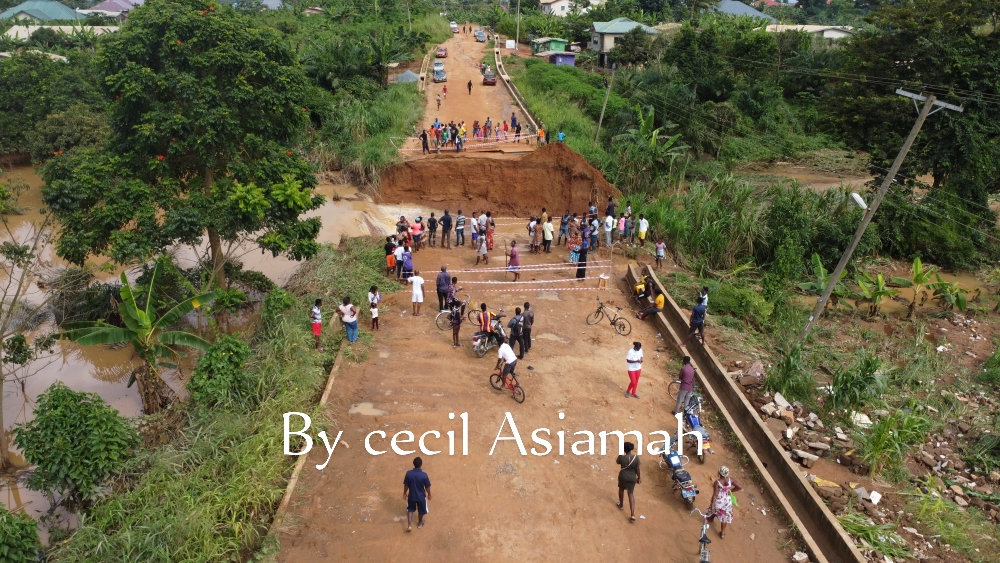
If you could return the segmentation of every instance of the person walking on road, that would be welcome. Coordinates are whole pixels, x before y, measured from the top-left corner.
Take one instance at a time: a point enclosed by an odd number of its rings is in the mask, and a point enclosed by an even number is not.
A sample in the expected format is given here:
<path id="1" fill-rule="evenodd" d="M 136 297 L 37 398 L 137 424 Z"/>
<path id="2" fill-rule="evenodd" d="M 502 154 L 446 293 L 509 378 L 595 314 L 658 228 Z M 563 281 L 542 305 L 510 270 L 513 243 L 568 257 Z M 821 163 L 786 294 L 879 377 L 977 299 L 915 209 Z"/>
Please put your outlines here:
<path id="1" fill-rule="evenodd" d="M 695 369 L 691 362 L 691 358 L 685 355 L 682 361 L 683 364 L 679 374 L 680 384 L 680 389 L 678 393 L 677 402 L 672 414 L 675 415 L 682 412 L 688 398 L 693 390 L 695 373 Z"/>
<path id="2" fill-rule="evenodd" d="M 422 154 L 430 154 L 428 139 L 429 139 L 428 133 L 426 129 L 424 129 L 419 136 L 422 144 Z"/>
<path id="3" fill-rule="evenodd" d="M 469 95 L 471 95 L 473 84 L 472 80 L 469 80 L 468 85 L 467 83 L 468 91 Z"/>
<path id="4" fill-rule="evenodd" d="M 444 210 L 444 213 L 439 222 L 442 230 L 441 247 L 444 248 L 451 249 L 451 240 L 452 218 L 449 214 L 449 210 Z"/>
<path id="5" fill-rule="evenodd" d="M 423 316 L 419 309 L 424 300 L 423 284 L 426 282 L 420 275 L 420 270 L 414 270 L 412 275 L 407 280 L 407 282 L 413 285 L 412 294 L 412 298 L 413 316 Z"/>
<path id="6" fill-rule="evenodd" d="M 338 308 L 341 315 L 341 319 L 345 327 L 348 341 L 352 343 L 357 341 L 358 335 L 358 320 L 357 322 L 358 311 L 356 307 L 352 304 L 349 296 L 344 296 L 342 304 Z"/>
<path id="7" fill-rule="evenodd" d="M 636 484 L 641 484 L 640 461 L 634 451 L 635 447 L 632 442 L 626 442 L 623 446 L 625 454 L 617 457 L 616 462 L 621 468 L 618 475 L 618 492 L 619 500 L 616 505 L 620 511 L 624 509 L 624 494 L 627 490 L 630 510 L 630 523 L 636 523 L 635 512 L 634 489 Z"/>
<path id="8" fill-rule="evenodd" d="M 407 532 L 412 531 L 412 516 L 414 512 L 418 512 L 418 528 L 423 528 L 424 520 L 429 511 L 427 501 L 431 500 L 431 485 L 428 475 L 422 471 L 422 459 L 418 456 L 412 461 L 414 469 L 410 470 L 405 474 L 403 495 L 407 502 Z"/>
<path id="9" fill-rule="evenodd" d="M 455 243 L 456 246 L 465 246 L 465 235 L 466 217 L 462 214 L 462 210 L 459 209 L 456 221 L 455 232 L 456 230 Z"/>
<path id="10" fill-rule="evenodd" d="M 511 246 L 510 251 L 506 254 L 509 258 L 507 270 L 513 272 L 514 276 L 514 282 L 519 281 L 520 275 L 519 268 L 520 270 L 520 258 L 519 251 L 516 245 L 516 241 L 511 241 Z"/>
<path id="11" fill-rule="evenodd" d="M 451 277 L 447 272 L 447 265 L 442 265 L 439 273 L 436 277 L 435 283 L 439 302 L 439 312 L 443 312 L 447 311 L 448 301 L 447 303 L 448 289 L 451 283 Z"/>
<path id="12" fill-rule="evenodd" d="M 692 309 L 690 320 L 690 326 L 689 333 L 681 344 L 681 348 L 685 347 L 689 339 L 697 332 L 699 334 L 703 346 L 705 345 L 704 324 L 707 307 L 704 304 L 704 298 L 698 296 L 697 303 Z"/>
<path id="13" fill-rule="evenodd" d="M 441 106 L 441 96 L 439 93 L 436 97 L 437 107 L 438 110 L 440 110 Z"/>
<path id="14" fill-rule="evenodd" d="M 508 323 L 508 327 L 510 330 L 510 336 L 511 348 L 516 342 L 519 348 L 517 358 L 522 359 L 525 351 L 523 337 L 523 327 L 524 319 L 522 313 L 522 309 L 518 307 L 515 310 L 515 314 Z"/>
<path id="15" fill-rule="evenodd" d="M 523 351 L 526 353 L 530 351 L 532 345 L 531 338 L 531 333 L 534 321 L 534 312 L 530 310 L 530 302 L 524 302 L 524 310 L 522 314 L 523 321 L 522 334 L 524 345 Z"/>
<path id="16" fill-rule="evenodd" d="M 447 96 L 447 84 L 445 84 L 442 89 L 443 97 L 445 100 Z"/>
<path id="17" fill-rule="evenodd" d="M 450 325 L 451 325 L 453 333 L 453 348 L 461 347 L 462 345 L 459 339 L 460 328 L 463 321 L 463 316 L 461 307 L 456 300 L 451 303 L 451 312 L 449 316 Z"/>
<path id="18" fill-rule="evenodd" d="M 320 338 L 321 340 L 322 318 L 321 308 L 322 306 L 322 299 L 316 299 L 310 313 L 311 326 L 315 341 L 315 346 L 317 350 L 321 350 Z"/>
<path id="19" fill-rule="evenodd" d="M 639 382 L 643 360 L 643 353 L 641 349 L 641 343 L 637 341 L 633 343 L 633 349 L 629 350 L 626 356 L 627 366 L 630 383 L 626 390 L 625 394 L 626 398 L 630 397 L 638 399 L 640 397 L 636 394 L 638 382 Z"/>
<path id="20" fill-rule="evenodd" d="M 743 489 L 738 482 L 730 478 L 730 470 L 725 466 L 719 467 L 719 478 L 713 483 L 713 494 L 707 516 L 707 520 L 710 524 L 717 517 L 721 523 L 720 538 L 725 538 L 725 532 L 727 525 L 731 523 L 733 519 L 734 493 Z"/>
<path id="21" fill-rule="evenodd" d="M 477 260 L 476 265 L 478 266 L 481 259 L 484 264 L 488 265 L 488 245 L 485 237 L 479 237 L 477 243 Z"/>

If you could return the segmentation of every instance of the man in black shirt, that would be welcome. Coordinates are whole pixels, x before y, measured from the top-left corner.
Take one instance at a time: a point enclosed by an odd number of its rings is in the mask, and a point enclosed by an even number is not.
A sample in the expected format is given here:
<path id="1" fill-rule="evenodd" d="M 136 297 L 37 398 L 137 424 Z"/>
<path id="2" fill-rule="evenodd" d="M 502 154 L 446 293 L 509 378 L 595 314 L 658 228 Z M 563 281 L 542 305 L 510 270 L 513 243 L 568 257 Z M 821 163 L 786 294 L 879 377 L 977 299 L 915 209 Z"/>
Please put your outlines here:
<path id="1" fill-rule="evenodd" d="M 453 218 L 450 215 L 448 210 L 445 210 L 443 216 L 440 218 L 439 223 L 442 231 L 441 240 L 441 247 L 444 248 L 451 249 L 451 234 Z"/>
<path id="2" fill-rule="evenodd" d="M 523 353 L 520 354 L 523 358 L 523 354 L 529 352 L 531 347 L 531 332 L 534 321 L 534 312 L 530 310 L 530 302 L 524 302 L 524 311 L 522 315 L 523 320 L 522 337 L 522 345 Z"/>
<path id="3" fill-rule="evenodd" d="M 426 130 L 423 130 L 419 136 L 421 140 L 422 144 L 422 154 L 430 154 L 428 142 L 428 134 Z"/>
<path id="4" fill-rule="evenodd" d="M 387 274 L 393 274 L 395 270 L 395 266 L 394 261 L 390 262 L 389 257 L 392 256 L 397 245 L 396 242 L 395 236 L 386 237 L 386 243 L 384 247 L 386 258 Z"/>
<path id="5" fill-rule="evenodd" d="M 606 210 L 606 216 L 609 215 L 612 217 L 617 217 L 616 213 L 616 205 L 611 196 L 609 196 L 608 200 L 608 204 Z"/>
<path id="6" fill-rule="evenodd" d="M 427 225 L 429 235 L 428 236 L 428 240 L 429 246 L 434 247 L 436 244 L 436 238 L 438 223 L 438 221 L 435 217 L 434 213 L 432 212 L 428 220 Z"/>

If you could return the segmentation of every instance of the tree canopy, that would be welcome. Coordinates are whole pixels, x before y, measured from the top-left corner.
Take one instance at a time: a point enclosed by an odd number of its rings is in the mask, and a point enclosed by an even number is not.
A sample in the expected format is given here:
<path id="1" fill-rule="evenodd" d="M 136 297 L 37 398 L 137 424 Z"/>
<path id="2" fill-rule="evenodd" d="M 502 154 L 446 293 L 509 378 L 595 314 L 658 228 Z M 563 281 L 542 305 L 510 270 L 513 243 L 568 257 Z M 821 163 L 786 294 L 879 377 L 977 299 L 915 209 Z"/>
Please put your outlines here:
<path id="1" fill-rule="evenodd" d="M 295 54 L 277 31 L 257 25 L 251 18 L 216 2 L 201 0 L 163 0 L 131 12 L 128 25 L 102 42 L 96 60 L 108 102 L 110 135 L 105 148 L 71 151 L 50 161 L 44 169 L 44 201 L 64 225 L 57 247 L 59 255 L 79 265 L 91 254 L 106 254 L 120 264 L 148 258 L 175 243 L 196 244 L 207 234 L 213 270 L 220 285 L 224 285 L 224 242 L 232 243 L 251 236 L 261 248 L 296 259 L 308 258 L 318 250 L 319 218 L 301 219 L 301 214 L 320 205 L 323 199 L 312 191 L 316 181 L 309 164 L 292 150 L 303 129 L 308 108 L 301 106 L 306 84 Z"/>

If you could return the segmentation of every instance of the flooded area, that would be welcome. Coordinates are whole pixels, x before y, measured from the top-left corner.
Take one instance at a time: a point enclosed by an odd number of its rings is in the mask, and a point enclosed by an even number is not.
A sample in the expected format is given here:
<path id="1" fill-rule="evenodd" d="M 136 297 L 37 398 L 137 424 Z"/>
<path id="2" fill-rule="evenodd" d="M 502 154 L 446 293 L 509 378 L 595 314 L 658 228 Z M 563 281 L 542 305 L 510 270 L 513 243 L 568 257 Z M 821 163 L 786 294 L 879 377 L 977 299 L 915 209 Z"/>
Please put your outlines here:
<path id="1" fill-rule="evenodd" d="M 129 374 L 140 362 L 129 346 L 116 349 L 101 346 L 83 347 L 71 342 L 57 342 L 51 355 L 28 365 L 25 372 L 30 376 L 8 380 L 2 388 L 3 414 L 3 430 L 10 439 L 12 426 L 31 421 L 37 397 L 58 380 L 75 390 L 96 393 L 127 418 L 143 414 L 136 386 L 126 387 Z M 347 184 L 321 181 L 316 191 L 327 199 L 323 206 L 309 213 L 308 217 L 320 217 L 323 223 L 317 242 L 338 245 L 342 237 L 388 235 L 401 214 L 410 217 L 430 212 L 415 205 L 381 205 L 373 203 L 370 196 Z M 41 191 L 43 180 L 29 164 L 3 169 L 5 181 L 23 182 L 24 190 L 17 199 L 18 214 L 8 215 L 4 236 L 23 241 L 43 219 Z M 296 269 L 299 263 L 282 257 L 274 257 L 251 244 L 234 247 L 232 254 L 242 260 L 245 268 L 262 272 L 279 285 L 283 285 Z M 0 501 L 9 509 L 22 509 L 35 518 L 45 515 L 50 504 L 43 494 L 29 491 L 18 477 L 0 477 Z M 191 357 L 182 367 L 182 374 L 164 373 L 167 384 L 182 397 L 183 384 L 195 363 Z M 99 269 L 107 260 L 93 257 L 89 261 L 98 280 L 107 281 L 120 275 L 121 268 Z M 203 248 L 179 248 L 177 254 L 181 267 L 192 267 L 204 252 Z M 42 253 L 46 267 L 59 268 L 69 265 L 56 256 L 53 245 L 47 244 Z M 370 404 L 357 405 L 359 414 L 379 416 L 385 413 Z M 40 298 L 43 292 L 33 284 L 26 297 L 30 300 Z M 14 451 L 14 462 L 23 469 L 25 461 Z M 53 326 L 49 323 L 40 327 L 39 331 L 54 330 Z M 239 317 L 233 319 L 236 331 L 241 327 Z M 41 537 L 46 540 L 44 529 Z"/>
<path id="2" fill-rule="evenodd" d="M 843 185 L 849 187 L 856 191 L 872 180 L 872 176 L 852 172 L 842 173 L 818 170 L 808 167 L 787 164 L 776 166 L 752 173 L 762 181 L 791 180 L 817 191 L 822 191 L 839 188 Z"/>

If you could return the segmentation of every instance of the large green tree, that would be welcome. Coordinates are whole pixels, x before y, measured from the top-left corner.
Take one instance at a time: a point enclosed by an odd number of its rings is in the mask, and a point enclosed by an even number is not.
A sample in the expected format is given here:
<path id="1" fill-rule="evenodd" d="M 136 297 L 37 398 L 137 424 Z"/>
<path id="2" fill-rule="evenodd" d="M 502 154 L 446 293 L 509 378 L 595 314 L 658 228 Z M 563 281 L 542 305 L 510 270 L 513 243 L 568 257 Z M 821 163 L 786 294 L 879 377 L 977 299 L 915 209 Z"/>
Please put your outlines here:
<path id="1" fill-rule="evenodd" d="M 319 218 L 301 219 L 301 214 L 320 205 L 324 199 L 312 192 L 316 181 L 308 164 L 292 150 L 305 125 L 304 78 L 294 53 L 277 31 L 257 26 L 252 18 L 216 2 L 205 0 L 156 0 L 130 13 L 128 24 L 102 42 L 97 61 L 108 103 L 109 140 L 104 148 L 71 151 L 50 161 L 44 170 L 44 200 L 63 226 L 56 251 L 70 262 L 82 264 L 90 254 L 105 254 L 121 264 L 146 259 L 176 243 L 197 244 L 207 237 L 212 271 L 218 286 L 225 286 L 224 264 L 228 247 L 251 237 L 264 250 L 302 260 L 318 251 Z"/>

